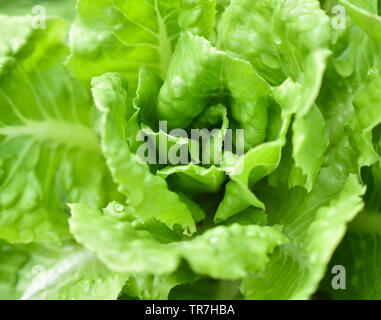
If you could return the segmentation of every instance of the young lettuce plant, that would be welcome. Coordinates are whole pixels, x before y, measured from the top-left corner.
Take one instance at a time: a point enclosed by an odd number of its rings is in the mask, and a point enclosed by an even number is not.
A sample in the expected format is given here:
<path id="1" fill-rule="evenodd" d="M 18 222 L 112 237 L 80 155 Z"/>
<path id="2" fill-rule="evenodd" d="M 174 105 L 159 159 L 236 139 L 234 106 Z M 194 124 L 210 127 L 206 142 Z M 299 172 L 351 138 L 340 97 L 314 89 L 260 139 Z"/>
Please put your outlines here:
<path id="1" fill-rule="evenodd" d="M 381 298 L 377 271 L 368 272 L 368 264 L 380 268 L 381 256 L 377 252 L 381 206 L 378 200 L 380 187 L 381 59 L 379 1 L 252 0 L 77 0 L 75 22 L 69 23 L 57 18 L 49 18 L 45 30 L 33 30 L 31 17 L 0 17 L 0 25 L 9 31 L 0 37 L 0 276 L 0 299 L 150 299 L 189 298 L 309 299 L 319 289 L 334 298 Z M 350 270 L 346 293 L 332 290 L 330 267 L 341 264 Z M 334 28 L 332 8 L 341 4 L 346 11 L 345 29 Z M 195 129 L 204 130 L 197 141 L 189 134 Z M 73 1 L 60 1 L 68 9 Z M 204 136 L 210 137 L 209 144 L 203 145 Z M 16 13 L 10 5 L 6 12 Z"/>

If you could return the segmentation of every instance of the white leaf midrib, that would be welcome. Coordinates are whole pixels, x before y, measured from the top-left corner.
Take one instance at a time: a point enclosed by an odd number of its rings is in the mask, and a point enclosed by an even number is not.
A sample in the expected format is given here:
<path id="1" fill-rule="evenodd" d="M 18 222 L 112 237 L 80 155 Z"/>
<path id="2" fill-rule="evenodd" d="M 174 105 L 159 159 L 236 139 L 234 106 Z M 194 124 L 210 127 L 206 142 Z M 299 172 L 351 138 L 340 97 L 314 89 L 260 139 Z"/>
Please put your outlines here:
<path id="1" fill-rule="evenodd" d="M 33 120 L 19 125 L 9 125 L 0 127 L 0 136 L 5 136 L 8 138 L 13 138 L 25 136 L 26 137 L 31 137 L 42 143 L 49 141 L 53 141 L 73 148 L 77 147 L 91 152 L 101 152 L 96 136 L 90 128 L 80 123 L 75 123 L 63 120 L 48 119 L 50 120 L 38 121 Z"/>

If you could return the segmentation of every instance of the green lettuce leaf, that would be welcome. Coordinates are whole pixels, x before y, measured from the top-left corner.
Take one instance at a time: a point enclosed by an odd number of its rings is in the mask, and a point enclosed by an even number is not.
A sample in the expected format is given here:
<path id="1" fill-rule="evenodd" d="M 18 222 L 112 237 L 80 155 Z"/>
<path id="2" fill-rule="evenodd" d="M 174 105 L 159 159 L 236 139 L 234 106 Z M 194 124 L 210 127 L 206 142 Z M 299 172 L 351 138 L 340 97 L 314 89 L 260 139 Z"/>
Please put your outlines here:
<path id="1" fill-rule="evenodd" d="M 263 210 L 256 208 L 250 207 L 236 214 L 223 222 L 224 225 L 230 225 L 234 223 L 238 223 L 242 225 L 250 225 L 252 224 L 264 226 L 267 225 L 267 216 L 264 210 Z"/>
<path id="2" fill-rule="evenodd" d="M 133 105 L 136 110 L 140 110 L 139 116 L 141 121 L 145 124 L 149 126 L 154 126 L 157 120 L 156 113 L 156 101 L 160 88 L 162 84 L 162 80 L 150 69 L 146 66 L 142 66 L 139 71 L 138 82 L 138 87 L 136 91 L 136 95 L 133 101 Z"/>
<path id="3" fill-rule="evenodd" d="M 14 63 L 0 79 L 0 237 L 10 242 L 54 241 L 71 237 L 67 226 L 68 209 L 65 203 L 77 201 L 96 207 L 105 205 L 111 197 L 118 197 L 107 171 L 99 145 L 90 123 L 92 104 L 88 91 L 61 64 L 68 51 L 63 43 L 67 27 L 62 20 L 47 20 L 47 30 L 34 30 L 33 35 L 26 37 L 22 55 L 13 57 Z M 13 18 L 9 21 L 11 28 L 18 26 L 22 23 L 29 27 L 30 19 Z"/>
<path id="4" fill-rule="evenodd" d="M 123 292 L 132 297 L 136 297 L 142 300 L 161 300 L 168 299 L 170 293 L 173 288 L 180 285 L 188 283 L 192 283 L 196 281 L 198 277 L 186 266 L 180 266 L 180 268 L 171 274 L 165 275 L 143 274 L 145 275 L 136 274 L 130 276 L 123 290 Z"/>
<path id="5" fill-rule="evenodd" d="M 247 59 L 254 67 L 258 73 L 272 84 L 279 85 L 289 77 L 294 81 L 300 83 L 302 97 L 299 108 L 303 114 L 307 113 L 318 93 L 325 68 L 325 62 L 329 54 L 328 46 L 329 34 L 329 21 L 324 12 L 320 10 L 318 1 L 312 0 L 270 1 L 264 0 L 253 2 L 249 0 L 232 0 L 230 5 L 224 13 L 220 25 L 217 47 L 243 59 Z"/>
<path id="6" fill-rule="evenodd" d="M 7 300 L 5 299 L 13 300 L 18 299 L 22 293 L 16 289 L 17 284 L 18 280 L 18 275 L 19 271 L 27 261 L 28 257 L 22 249 L 18 246 L 13 246 L 2 240 L 0 243 L 0 300 Z"/>
<path id="7" fill-rule="evenodd" d="M 370 149 L 369 140 L 369 129 L 373 126 L 371 123 L 367 124 L 362 119 L 357 119 L 356 113 L 361 115 L 360 108 L 355 112 L 353 101 L 360 91 L 364 91 L 368 78 L 374 78 L 377 73 L 380 56 L 380 45 L 371 40 L 361 28 L 356 25 L 348 14 L 345 19 L 346 29 L 332 29 L 331 45 L 333 54 L 329 62 L 317 103 L 326 122 L 326 133 L 330 139 L 325 161 L 328 165 L 336 169 L 336 174 L 344 177 L 351 173 L 358 173 L 360 165 L 374 162 L 374 152 Z M 326 6 L 327 12 L 331 12 L 334 5 L 338 5 L 338 1 L 327 1 Z M 358 153 L 362 153 L 361 160 Z"/>
<path id="8" fill-rule="evenodd" d="M 245 149 L 255 146 L 265 140 L 267 125 L 267 108 L 271 87 L 255 72 L 247 61 L 234 58 L 215 48 L 206 39 L 187 33 L 182 34 L 170 64 L 165 82 L 160 91 L 157 111 L 160 120 L 167 120 L 169 128 L 186 128 L 205 110 L 209 103 L 214 104 L 212 99 L 225 96 L 229 91 L 232 117 L 234 121 L 231 127 L 245 129 Z M 179 69 L 179 65 L 186 66 Z"/>
<path id="9" fill-rule="evenodd" d="M 216 12 L 215 8 L 217 3 L 213 0 L 180 0 L 179 20 L 178 21 L 180 28 L 184 31 L 189 31 L 195 35 L 204 36 L 205 38 L 209 38 L 212 36 L 215 19 Z"/>
<path id="10" fill-rule="evenodd" d="M 94 254 L 71 242 L 54 245 L 49 244 L 12 245 L 2 242 L 0 253 L 0 275 L 2 279 L 1 294 L 2 299 L 44 300 L 89 299 L 100 300 L 117 298 L 127 278 L 125 275 L 112 272 L 101 263 Z"/>
<path id="11" fill-rule="evenodd" d="M 11 18 L 2 14 L 0 17 L 0 26 L 2 30 L 7 29 L 7 32 L 1 35 L 1 41 L 2 45 L 0 48 L 0 74 L 4 71 L 7 66 L 14 63 L 15 61 L 14 57 L 28 42 L 29 37 L 31 37 L 32 33 L 31 19 L 24 17 L 15 17 Z"/>
<path id="12" fill-rule="evenodd" d="M 221 121 L 221 130 L 224 131 L 228 129 L 229 127 L 229 119 L 227 113 L 227 108 L 222 104 L 219 104 L 212 106 L 207 109 L 197 118 L 195 120 L 192 124 L 193 125 L 197 128 L 203 129 L 204 128 L 208 128 L 211 126 L 217 126 Z"/>
<path id="13" fill-rule="evenodd" d="M 299 117 L 297 115 L 293 127 L 293 134 L 292 138 L 293 146 L 293 157 L 295 165 L 291 170 L 290 183 L 291 186 L 305 186 L 308 191 L 311 191 L 314 183 L 317 178 L 324 160 L 324 155 L 328 145 L 328 138 L 325 132 L 325 121 L 322 114 L 316 105 L 313 105 L 310 110 L 305 116 Z"/>
<path id="14" fill-rule="evenodd" d="M 178 192 L 181 201 L 186 204 L 186 205 L 188 209 L 191 213 L 195 223 L 198 223 L 206 218 L 206 214 L 203 208 L 195 201 L 192 198 L 181 192 Z"/>
<path id="15" fill-rule="evenodd" d="M 367 191 L 364 197 L 366 205 L 364 209 L 349 225 L 348 231 L 344 239 L 336 251 L 328 267 L 327 272 L 320 288 L 330 298 L 338 299 L 361 300 L 376 300 L 381 298 L 380 282 L 380 278 L 379 274 L 380 270 L 381 255 L 378 248 L 381 242 L 380 222 L 381 224 L 381 205 L 379 196 L 381 189 L 381 165 L 379 163 L 364 171 L 366 172 L 363 176 L 367 186 Z M 332 284 L 334 280 L 335 275 L 333 271 L 335 266 L 342 266 L 345 271 L 342 281 L 345 288 L 335 289 Z"/>
<path id="16" fill-rule="evenodd" d="M 359 183 L 356 175 L 351 175 L 347 179 L 341 180 L 332 175 L 332 169 L 323 169 L 318 180 L 311 192 L 307 194 L 305 190 L 297 188 L 288 191 L 274 188 L 267 189 L 261 196 L 266 200 L 269 224 L 275 223 L 284 225 L 284 233 L 289 239 L 289 243 L 278 248 L 272 257 L 264 272 L 256 273 L 243 280 L 241 288 L 243 295 L 249 299 L 308 299 L 315 291 L 324 275 L 326 266 L 330 259 L 333 252 L 345 233 L 347 223 L 353 219 L 363 206 L 361 197 L 365 190 Z"/>
<path id="17" fill-rule="evenodd" d="M 297 114 L 293 130 L 293 167 L 290 173 L 290 186 L 299 185 L 304 186 L 310 191 L 319 172 L 327 144 L 324 138 L 324 122 L 317 109 L 312 106 L 319 92 L 326 64 L 326 60 L 330 53 L 328 48 L 329 32 L 329 22 L 327 17 L 319 8 L 318 2 L 314 0 L 304 1 L 258 1 L 254 2 L 248 1 L 233 1 L 224 13 L 220 24 L 217 47 L 243 59 L 247 59 L 254 67 L 257 72 L 272 84 L 281 86 L 276 94 L 289 95 L 286 99 L 282 98 L 284 104 L 283 109 L 294 110 Z M 315 130 L 305 130 L 314 119 Z M 308 146 L 315 146 L 314 155 L 308 150 Z M 291 93 L 289 85 L 292 81 L 296 87 Z"/>
<path id="18" fill-rule="evenodd" d="M 340 0 L 340 3 L 342 3 L 353 20 L 359 26 L 367 33 L 369 37 L 381 43 L 381 18 L 378 14 L 377 0 L 369 1 L 359 0 L 361 1 L 345 0 Z"/>
<path id="19" fill-rule="evenodd" d="M 381 111 L 379 107 L 381 100 L 381 94 L 380 90 L 381 82 L 381 68 L 377 68 L 372 72 L 370 73 L 366 82 L 362 90 L 359 91 L 353 102 L 356 121 L 354 128 L 354 130 L 361 133 L 355 136 L 355 137 L 359 151 L 358 158 L 359 166 L 368 166 L 373 164 L 381 159 L 374 144 L 378 144 L 378 141 L 374 141 L 374 130 L 381 122 Z M 381 59 L 380 61 L 380 67 L 381 65 Z"/>
<path id="20" fill-rule="evenodd" d="M 381 238 L 379 233 L 369 232 L 367 229 L 362 232 L 352 232 L 348 233 L 336 251 L 334 256 L 327 269 L 327 272 L 319 291 L 327 295 L 327 298 L 342 300 L 379 300 L 381 297 L 381 290 L 380 292 L 381 281 L 379 276 L 380 270 L 381 257 L 378 249 L 381 244 Z M 344 278 L 345 289 L 333 289 L 332 282 L 336 274 L 332 272 L 335 266 L 343 266 L 345 271 Z M 370 217 L 369 222 L 372 224 L 376 223 L 379 225 L 379 215 L 376 218 Z M 375 227 L 370 226 L 372 230 Z"/>
<path id="21" fill-rule="evenodd" d="M 170 292 L 169 299 L 174 300 L 235 300 L 242 299 L 242 296 L 239 291 L 239 281 L 226 281 L 211 279 L 201 279 L 198 281 L 193 283 L 180 285 L 176 287 Z"/>
<path id="22" fill-rule="evenodd" d="M 99 76 L 106 72 L 119 71 L 130 83 L 131 91 L 135 88 L 137 74 L 140 67 L 146 65 L 155 70 L 158 75 L 164 77 L 167 71 L 167 67 L 179 33 L 178 21 L 179 0 L 160 1 L 156 0 L 148 0 L 143 2 L 139 0 L 101 0 L 95 2 L 91 0 L 79 0 L 77 6 L 77 17 L 71 28 L 70 39 L 71 55 L 68 62 L 70 67 L 76 75 L 82 79 L 90 80 L 94 76 Z"/>
<path id="23" fill-rule="evenodd" d="M 237 213 L 252 206 L 264 209 L 264 204 L 254 195 L 250 189 L 251 186 L 261 179 L 269 174 L 277 168 L 280 160 L 282 147 L 284 142 L 280 139 L 279 141 L 271 142 L 262 144 L 252 149 L 239 159 L 237 161 L 232 168 L 228 168 L 231 181 L 227 184 L 224 198 L 221 202 L 215 215 L 214 220 L 217 223 L 227 219 Z"/>
<path id="24" fill-rule="evenodd" d="M 164 274 L 169 274 L 177 270 L 182 258 L 186 260 L 194 272 L 221 279 L 237 279 L 245 277 L 249 272 L 263 269 L 269 259 L 267 255 L 271 253 L 276 246 L 284 242 L 285 238 L 277 228 L 252 225 L 244 226 L 233 224 L 227 227 L 219 226 L 211 229 L 189 241 L 181 240 L 180 236 L 174 231 L 167 229 L 160 222 L 156 224 L 161 228 L 145 229 L 145 221 L 137 219 L 131 210 L 122 206 L 115 214 L 109 208 L 102 212 L 81 204 L 72 204 L 72 217 L 70 221 L 71 230 L 78 242 L 82 244 L 91 251 L 95 252 L 104 263 L 113 270 L 120 272 Z M 180 239 L 173 242 L 176 233 Z"/>
<path id="25" fill-rule="evenodd" d="M 381 171 L 381 17 L 381 0 L 58 0 L 54 1 L 14 0 L 0 3 L 0 18 L 0 135 L 0 299 L 144 299 L 377 299 L 381 297 L 380 213 Z M 46 9 L 46 29 L 36 29 L 35 21 L 41 22 L 35 8 Z M 336 289 L 338 265 L 344 267 L 345 290 Z"/>
<path id="26" fill-rule="evenodd" d="M 205 168 L 191 163 L 191 164 L 180 166 L 168 166 L 161 170 L 157 171 L 157 175 L 167 179 L 169 176 L 172 182 L 177 186 L 179 186 L 186 191 L 191 194 L 204 193 L 216 193 L 221 187 L 226 178 L 225 171 L 215 166 L 210 166 L 209 168 Z"/>
<path id="27" fill-rule="evenodd" d="M 155 217 L 165 223 L 170 227 L 177 225 L 183 228 L 187 233 L 191 233 L 195 231 L 195 226 L 191 214 L 183 202 L 181 202 L 177 194 L 168 190 L 165 180 L 158 176 L 153 175 L 150 171 L 148 165 L 139 160 L 138 156 L 131 152 L 128 144 L 126 140 L 126 123 L 125 119 L 127 94 L 125 81 L 119 74 L 113 73 L 109 73 L 100 77 L 94 78 L 92 82 L 92 90 L 95 103 L 97 108 L 102 115 L 101 125 L 102 145 L 102 149 L 115 182 L 119 185 L 119 191 L 126 195 L 129 202 L 134 208 L 139 216 L 146 217 Z"/>

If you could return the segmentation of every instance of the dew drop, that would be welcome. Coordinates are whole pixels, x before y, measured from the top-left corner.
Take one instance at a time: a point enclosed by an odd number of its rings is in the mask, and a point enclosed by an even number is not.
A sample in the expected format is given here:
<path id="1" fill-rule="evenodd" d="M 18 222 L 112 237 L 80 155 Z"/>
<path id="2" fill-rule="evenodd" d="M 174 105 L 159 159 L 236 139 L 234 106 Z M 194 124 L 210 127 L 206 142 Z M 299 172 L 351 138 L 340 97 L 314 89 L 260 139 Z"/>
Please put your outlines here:
<path id="1" fill-rule="evenodd" d="M 265 53 L 261 53 L 260 56 L 261 62 L 268 67 L 274 69 L 278 69 L 280 66 L 278 60 L 272 55 Z"/>

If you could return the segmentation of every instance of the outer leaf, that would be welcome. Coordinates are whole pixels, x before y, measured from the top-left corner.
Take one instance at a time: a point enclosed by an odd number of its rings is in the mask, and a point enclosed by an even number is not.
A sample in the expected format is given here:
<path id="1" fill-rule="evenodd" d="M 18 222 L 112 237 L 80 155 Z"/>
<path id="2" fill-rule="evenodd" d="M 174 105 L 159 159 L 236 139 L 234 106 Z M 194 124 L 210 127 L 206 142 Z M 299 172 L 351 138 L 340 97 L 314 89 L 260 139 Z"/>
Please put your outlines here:
<path id="1" fill-rule="evenodd" d="M 286 87 L 277 91 L 287 90 L 288 99 L 284 99 L 282 109 L 292 111 L 298 114 L 294 129 L 293 157 L 295 161 L 290 179 L 292 185 L 304 185 L 310 190 L 321 167 L 323 154 L 327 146 L 323 139 L 316 144 L 316 134 L 314 142 L 312 133 L 301 129 L 318 95 L 326 65 L 327 58 L 330 54 L 328 49 L 329 31 L 328 17 L 319 8 L 319 3 L 314 0 L 272 1 L 257 1 L 253 2 L 249 0 L 233 1 L 224 13 L 220 25 L 217 44 L 217 48 L 222 49 L 233 55 L 250 61 L 257 72 L 272 84 L 279 85 L 283 83 Z M 311 154 L 305 145 L 316 146 L 317 157 L 309 157 L 308 161 L 302 160 Z M 325 129 L 322 119 L 314 124 L 320 133 Z M 293 81 L 295 88 L 289 93 L 289 85 Z M 319 112 L 315 110 L 310 113 L 310 118 Z"/>
<path id="2" fill-rule="evenodd" d="M 347 234 L 340 246 L 336 251 L 334 256 L 327 270 L 327 273 L 321 288 L 324 293 L 328 294 L 330 299 L 347 300 L 379 300 L 381 296 L 380 287 L 381 287 L 380 272 L 380 268 L 381 258 L 379 252 L 379 247 L 381 244 L 381 238 L 379 234 L 363 230 L 365 232 Z M 334 290 L 332 287 L 332 280 L 334 280 L 335 274 L 331 272 L 336 264 L 345 267 L 345 290 Z M 379 216 L 375 219 L 370 219 L 371 223 L 379 222 Z"/>
<path id="3" fill-rule="evenodd" d="M 10 242 L 26 242 L 47 240 L 54 241 L 71 236 L 68 232 L 66 203 L 70 201 L 79 201 L 94 206 L 104 206 L 114 189 L 107 172 L 98 142 L 90 127 L 90 117 L 91 103 L 88 93 L 61 64 L 67 52 L 62 43 L 66 28 L 66 24 L 59 20 L 47 20 L 47 30 L 36 31 L 25 46 L 25 53 L 17 58 L 10 69 L 0 79 L 0 237 Z M 30 20 L 16 18 L 16 26 L 22 21 L 29 26 Z"/>
<path id="4" fill-rule="evenodd" d="M 165 242 L 159 242 L 148 232 L 144 230 L 136 230 L 132 224 L 128 222 L 108 216 L 103 216 L 101 212 L 83 205 L 71 205 L 72 211 L 72 217 L 70 221 L 71 232 L 75 235 L 77 241 L 82 244 L 91 251 L 96 253 L 103 262 L 113 270 L 120 272 L 166 274 L 170 273 L 177 269 L 180 259 L 173 245 L 166 245 Z"/>
<path id="5" fill-rule="evenodd" d="M 359 122 L 355 119 L 355 110 L 353 106 L 353 101 L 355 97 L 367 82 L 367 78 L 378 69 L 377 64 L 380 58 L 380 45 L 374 42 L 356 25 L 355 25 L 348 14 L 346 17 L 346 26 L 345 30 L 335 29 L 332 30 L 332 45 L 333 55 L 328 66 L 323 85 L 317 103 L 326 121 L 326 131 L 329 137 L 329 146 L 327 152 L 326 161 L 327 165 L 336 168 L 336 174 L 344 177 L 350 173 L 357 173 L 359 169 L 358 165 L 366 159 L 371 162 L 373 157 L 372 152 L 362 155 L 363 160 L 359 161 L 359 150 L 366 148 L 370 144 L 364 141 L 364 137 L 361 131 L 365 129 L 358 125 L 354 126 L 353 123 Z M 327 11 L 331 12 L 332 6 L 337 4 L 337 1 L 327 1 Z M 355 142 L 360 140 L 360 144 Z"/>
<path id="6" fill-rule="evenodd" d="M 336 251 L 330 264 L 323 282 L 321 288 L 330 298 L 339 299 L 361 300 L 366 299 L 376 300 L 381 298 L 381 281 L 380 277 L 381 255 L 379 249 L 381 242 L 381 204 L 380 200 L 381 182 L 381 167 L 379 163 L 375 165 L 364 174 L 364 179 L 367 184 L 367 192 L 364 197 L 366 202 L 365 208 L 351 223 L 344 239 Z M 345 283 L 341 282 L 340 284 L 345 284 L 345 290 L 334 290 L 332 286 L 332 282 L 336 284 L 335 275 L 332 271 L 335 265 L 339 265 L 345 268 Z"/>
<path id="7" fill-rule="evenodd" d="M 144 275 L 134 275 L 128 280 L 124 289 L 125 293 L 132 297 L 136 297 L 142 300 L 161 300 L 168 299 L 170 292 L 174 287 L 185 283 L 194 282 L 197 278 L 194 273 L 191 272 L 188 267 L 181 266 L 178 270 L 171 274 L 165 275 L 154 275 L 150 274 Z"/>
<path id="8" fill-rule="evenodd" d="M 226 227 L 216 227 L 189 241 L 167 242 L 167 235 L 160 241 L 145 229 L 137 230 L 127 216 L 121 219 L 102 214 L 101 212 L 86 206 L 76 204 L 72 206 L 72 217 L 70 221 L 71 229 L 77 240 L 92 251 L 96 252 L 99 257 L 113 270 L 140 273 L 169 274 L 177 269 L 182 258 L 184 258 L 195 272 L 208 275 L 214 278 L 231 279 L 238 279 L 246 276 L 249 272 L 263 269 L 268 260 L 267 255 L 272 252 L 274 248 L 285 240 L 284 236 L 279 232 L 278 228 L 255 226 L 243 226 L 236 224 Z"/>
<path id="9" fill-rule="evenodd" d="M 216 227 L 206 232 L 202 235 L 189 242 L 183 242 L 181 247 L 185 252 L 184 256 L 191 267 L 196 273 L 207 274 L 214 278 L 232 280 L 245 277 L 250 272 L 262 270 L 269 260 L 267 255 L 273 252 L 274 248 L 285 241 L 284 236 L 277 230 L 280 228 L 262 227 L 254 225 L 244 226 L 238 224 L 234 224 L 228 227 Z"/>
<path id="10" fill-rule="evenodd" d="M 136 87 L 136 78 L 140 67 L 144 64 L 154 69 L 164 78 L 172 52 L 177 39 L 179 29 L 177 24 L 179 0 L 160 1 L 156 0 L 148 0 L 143 2 L 139 0 L 101 0 L 95 2 L 91 0 L 79 0 L 77 8 L 77 17 L 70 31 L 71 56 L 69 60 L 69 65 L 78 77 L 89 80 L 94 76 L 99 76 L 106 72 L 115 71 L 121 72 L 129 82 L 132 90 Z"/>
<path id="11" fill-rule="evenodd" d="M 230 300 L 243 299 L 239 291 L 239 281 L 224 281 L 212 279 L 201 279 L 194 283 L 189 284 L 181 285 L 173 289 L 170 294 L 169 299 L 174 300 Z"/>
<path id="12" fill-rule="evenodd" d="M 96 257 L 95 255 L 75 244 L 70 243 L 66 243 L 59 245 L 8 245 L 4 243 L 0 252 L 1 264 L 1 273 L 2 277 L 9 277 L 2 287 L 7 284 L 13 290 L 2 297 L 8 299 L 31 299 L 36 300 L 40 299 L 47 300 L 102 299 L 116 299 L 118 296 L 126 280 L 126 276 L 117 274 L 108 270 Z"/>
<path id="13" fill-rule="evenodd" d="M 217 47 L 251 62 L 257 72 L 272 84 L 279 85 L 289 77 L 294 81 L 300 83 L 302 88 L 302 98 L 299 109 L 304 114 L 308 111 L 318 94 L 325 67 L 325 62 L 329 53 L 328 48 L 329 30 L 328 19 L 324 12 L 320 10 L 318 1 L 312 0 L 294 0 L 290 1 L 264 0 L 254 2 L 250 0 L 232 0 L 230 5 L 223 15 L 220 25 Z"/>
<path id="14" fill-rule="evenodd" d="M 332 176 L 332 170 L 326 169 L 321 172 L 319 179 L 311 193 L 307 194 L 299 188 L 287 192 L 283 190 L 270 189 L 263 197 L 269 199 L 268 212 L 269 223 L 280 223 L 284 225 L 284 231 L 290 240 L 290 243 L 279 248 L 274 254 L 264 273 L 257 273 L 244 280 L 241 287 L 244 295 L 250 299 L 307 299 L 316 289 L 323 275 L 327 264 L 335 248 L 345 233 L 346 225 L 361 210 L 363 205 L 360 197 L 364 192 L 364 188 L 360 186 L 355 176 L 351 176 L 344 180 L 338 180 Z"/>

